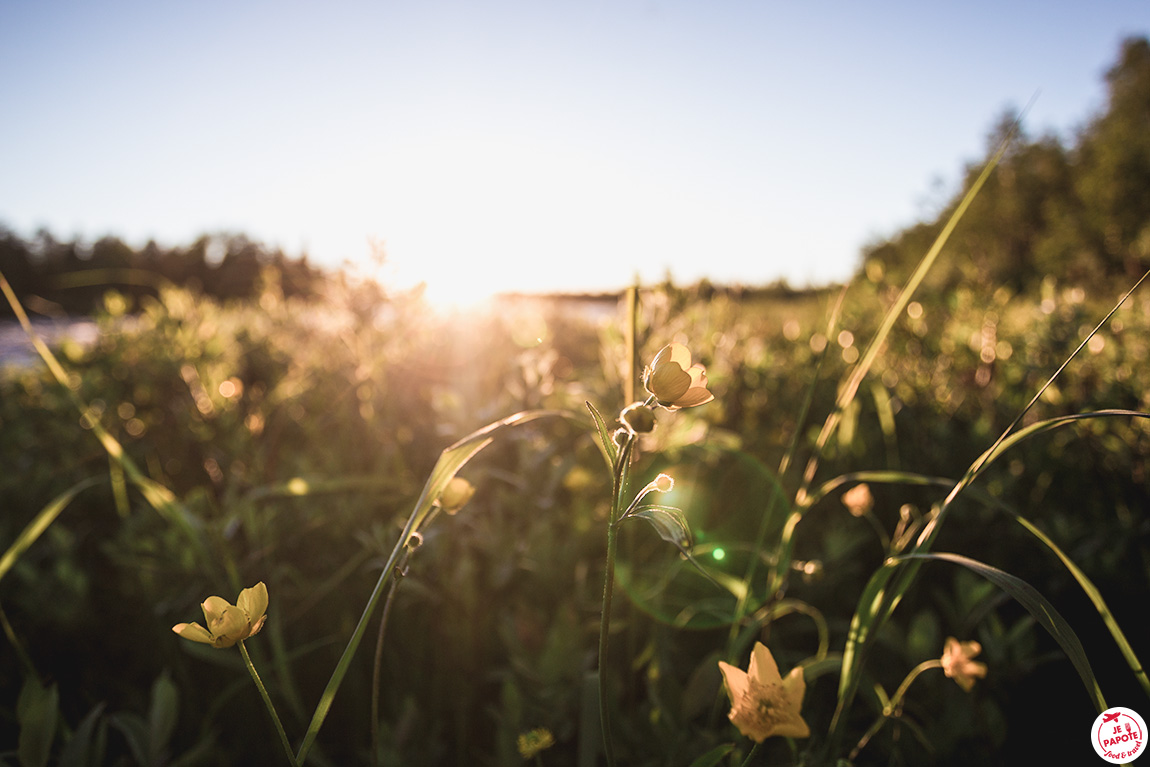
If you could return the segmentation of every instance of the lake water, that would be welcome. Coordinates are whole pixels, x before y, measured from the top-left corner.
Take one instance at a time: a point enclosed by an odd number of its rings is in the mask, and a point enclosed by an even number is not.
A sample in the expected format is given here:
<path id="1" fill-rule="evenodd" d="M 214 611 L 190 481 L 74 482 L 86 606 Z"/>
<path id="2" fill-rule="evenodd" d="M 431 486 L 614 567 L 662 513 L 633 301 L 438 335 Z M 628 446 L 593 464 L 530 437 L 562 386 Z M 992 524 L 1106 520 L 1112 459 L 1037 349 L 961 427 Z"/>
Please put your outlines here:
<path id="1" fill-rule="evenodd" d="M 56 348 L 62 341 L 70 339 L 86 345 L 95 343 L 98 336 L 97 324 L 92 319 L 80 318 L 48 319 L 37 318 L 31 320 L 34 331 L 50 346 Z M 25 366 L 37 363 L 39 358 L 32 343 L 19 322 L 14 319 L 0 320 L 0 368 L 11 366 Z"/>

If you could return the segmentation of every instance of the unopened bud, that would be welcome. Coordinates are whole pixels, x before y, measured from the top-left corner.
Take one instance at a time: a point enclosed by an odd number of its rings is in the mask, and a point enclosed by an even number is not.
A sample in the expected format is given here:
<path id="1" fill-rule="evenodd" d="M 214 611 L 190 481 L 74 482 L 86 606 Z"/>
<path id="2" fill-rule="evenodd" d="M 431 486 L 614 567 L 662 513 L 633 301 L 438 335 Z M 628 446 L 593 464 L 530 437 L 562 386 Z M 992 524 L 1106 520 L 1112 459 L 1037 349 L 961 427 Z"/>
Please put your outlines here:
<path id="1" fill-rule="evenodd" d="M 456 514 L 471 498 L 475 492 L 475 488 L 467 480 L 460 477 L 453 477 L 449 482 L 439 497 L 438 502 L 442 509 L 449 514 Z"/>
<path id="2" fill-rule="evenodd" d="M 621 411 L 620 420 L 628 430 L 634 433 L 649 433 L 654 429 L 656 421 L 653 409 L 641 403 L 634 403 Z"/>

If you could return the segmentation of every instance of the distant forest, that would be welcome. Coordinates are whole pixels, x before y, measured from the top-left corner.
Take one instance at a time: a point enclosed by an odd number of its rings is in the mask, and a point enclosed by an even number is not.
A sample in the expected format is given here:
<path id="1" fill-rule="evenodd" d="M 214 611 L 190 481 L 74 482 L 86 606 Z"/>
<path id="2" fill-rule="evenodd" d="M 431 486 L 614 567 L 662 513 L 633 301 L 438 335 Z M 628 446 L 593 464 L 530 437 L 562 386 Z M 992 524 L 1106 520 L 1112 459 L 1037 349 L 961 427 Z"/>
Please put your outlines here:
<path id="1" fill-rule="evenodd" d="M 1108 100 L 1105 109 L 1083 126 L 1068 147 L 1058 136 L 1015 134 L 1005 157 L 962 220 L 947 246 L 949 254 L 932 270 L 925 288 L 942 292 L 964 283 L 970 287 L 1032 292 L 1048 277 L 1079 285 L 1129 284 L 1150 266 L 1150 41 L 1140 36 L 1123 41 L 1117 61 L 1107 73 Z M 189 287 L 223 300 L 248 298 L 258 292 L 262 273 L 269 266 L 278 272 L 285 296 L 315 295 L 325 272 L 308 264 L 307 257 L 291 258 L 241 235 L 203 236 L 187 247 L 163 248 L 151 242 L 138 250 L 111 236 L 89 244 L 59 241 L 43 229 L 28 241 L 0 225 L 0 270 L 29 309 L 42 314 L 90 313 L 105 291 L 112 286 L 133 301 L 156 292 L 163 282 Z M 988 136 L 986 157 L 968 165 L 962 187 L 933 220 L 920 222 L 864 249 L 860 264 L 870 279 L 903 282 L 933 242 L 986 162 L 1019 121 L 1017 112 L 1002 115 Z M 0 314 L 11 314 L 6 304 L 0 301 Z"/>
<path id="2" fill-rule="evenodd" d="M 1067 284 L 1127 287 L 1150 267 L 1150 45 L 1146 38 L 1129 38 L 1122 44 L 1118 59 L 1106 76 L 1108 95 L 1106 107 L 1080 129 L 1071 146 L 1065 146 L 1057 137 L 1016 135 L 1007 152 L 956 228 L 944 256 L 930 274 L 926 285 L 942 292 L 962 283 L 977 289 L 1005 287 L 1016 292 L 1034 292 L 1048 276 Z M 1018 121 L 1016 113 L 1008 113 L 1000 119 L 988 137 L 986 158 L 968 165 L 962 187 L 934 220 L 918 223 L 865 250 L 862 264 L 871 278 L 882 275 L 889 281 L 902 283 L 927 251 L 985 164 Z"/>
<path id="3" fill-rule="evenodd" d="M 202 236 L 188 247 L 163 248 L 152 242 L 137 250 L 115 237 L 105 237 L 89 245 L 79 241 L 61 242 L 42 229 L 29 242 L 0 226 L 0 270 L 28 310 L 45 315 L 85 314 L 97 307 L 104 293 L 112 287 L 135 304 L 141 296 L 155 295 L 164 284 L 181 285 L 223 300 L 248 298 L 258 293 L 264 269 L 271 268 L 278 276 L 285 296 L 312 296 L 325 273 L 309 264 L 306 256 L 291 259 L 278 249 L 270 249 L 241 235 Z M 0 302 L 0 315 L 12 315 L 7 302 Z"/>

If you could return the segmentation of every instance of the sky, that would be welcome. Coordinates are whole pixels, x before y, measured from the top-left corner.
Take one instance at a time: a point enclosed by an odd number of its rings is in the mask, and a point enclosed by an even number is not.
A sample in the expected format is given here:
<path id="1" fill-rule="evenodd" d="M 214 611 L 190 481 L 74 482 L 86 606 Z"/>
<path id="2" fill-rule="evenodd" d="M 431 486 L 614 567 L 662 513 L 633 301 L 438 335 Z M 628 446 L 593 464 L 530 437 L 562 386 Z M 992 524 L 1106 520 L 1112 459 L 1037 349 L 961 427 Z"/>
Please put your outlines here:
<path id="1" fill-rule="evenodd" d="M 325 266 L 341 266 L 403 286 L 425 281 L 430 295 L 457 301 L 501 291 L 610 291 L 639 280 L 763 284 L 782 279 L 797 286 L 848 280 L 864 246 L 932 213 L 956 191 L 964 166 L 986 156 L 987 135 L 1004 112 L 1033 102 L 1022 125 L 1031 136 L 1052 132 L 1068 140 L 1106 105 L 1104 77 L 1126 36 L 1150 34 L 1147 0 L 904 2 L 709 2 L 520 0 L 396 2 L 82 2 L 7 0 L 0 2 L 0 223 L 26 238 L 45 226 L 59 239 L 117 236 L 132 244 L 188 245 L 202 233 L 237 232 Z"/>

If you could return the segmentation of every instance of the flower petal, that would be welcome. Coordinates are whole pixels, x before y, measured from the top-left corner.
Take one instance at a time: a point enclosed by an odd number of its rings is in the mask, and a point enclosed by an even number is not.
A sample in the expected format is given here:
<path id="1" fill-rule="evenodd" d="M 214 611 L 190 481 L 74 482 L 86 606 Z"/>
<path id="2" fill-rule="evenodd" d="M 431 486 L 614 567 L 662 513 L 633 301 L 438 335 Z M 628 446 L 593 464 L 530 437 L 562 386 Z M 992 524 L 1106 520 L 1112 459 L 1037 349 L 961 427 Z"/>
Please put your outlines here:
<path id="1" fill-rule="evenodd" d="M 722 661 L 719 661 L 719 667 L 725 682 L 728 696 L 731 701 L 733 706 L 737 706 L 739 701 L 742 700 L 749 690 L 749 679 L 747 673 Z"/>
<path id="2" fill-rule="evenodd" d="M 237 606 L 246 613 L 249 624 L 253 626 L 260 622 L 266 612 L 268 604 L 268 596 L 265 584 L 261 581 L 254 586 L 242 590 L 237 600 Z"/>
<path id="3" fill-rule="evenodd" d="M 747 675 L 751 680 L 764 687 L 772 685 L 781 685 L 783 681 L 773 656 L 768 648 L 760 642 L 756 642 L 752 652 Z"/>
<path id="4" fill-rule="evenodd" d="M 193 622 L 191 623 L 181 623 L 172 627 L 172 630 L 180 636 L 191 641 L 209 644 L 213 644 L 213 637 L 205 628 L 197 623 Z"/>
<path id="5" fill-rule="evenodd" d="M 704 404 L 713 400 L 714 395 L 705 388 L 690 388 L 683 396 L 676 400 L 675 405 L 679 408 L 692 407 Z"/>
<path id="6" fill-rule="evenodd" d="M 673 403 L 685 394 L 691 386 L 691 377 L 682 367 L 673 361 L 656 362 L 648 381 L 647 388 L 662 403 Z"/>
<path id="7" fill-rule="evenodd" d="M 685 345 L 677 343 L 671 343 L 659 352 L 661 356 L 665 351 L 669 360 L 677 363 L 685 370 L 691 367 L 691 354 L 689 350 Z"/>
<path id="8" fill-rule="evenodd" d="M 228 601 L 218 596 L 210 596 L 201 605 L 205 618 L 209 628 L 221 618 L 225 609 L 232 606 Z"/>
<path id="9" fill-rule="evenodd" d="M 231 647 L 236 641 L 246 638 L 249 634 L 250 626 L 247 614 L 241 609 L 232 605 L 228 605 L 219 618 L 208 627 L 215 639 L 212 646 L 221 647 Z"/>

